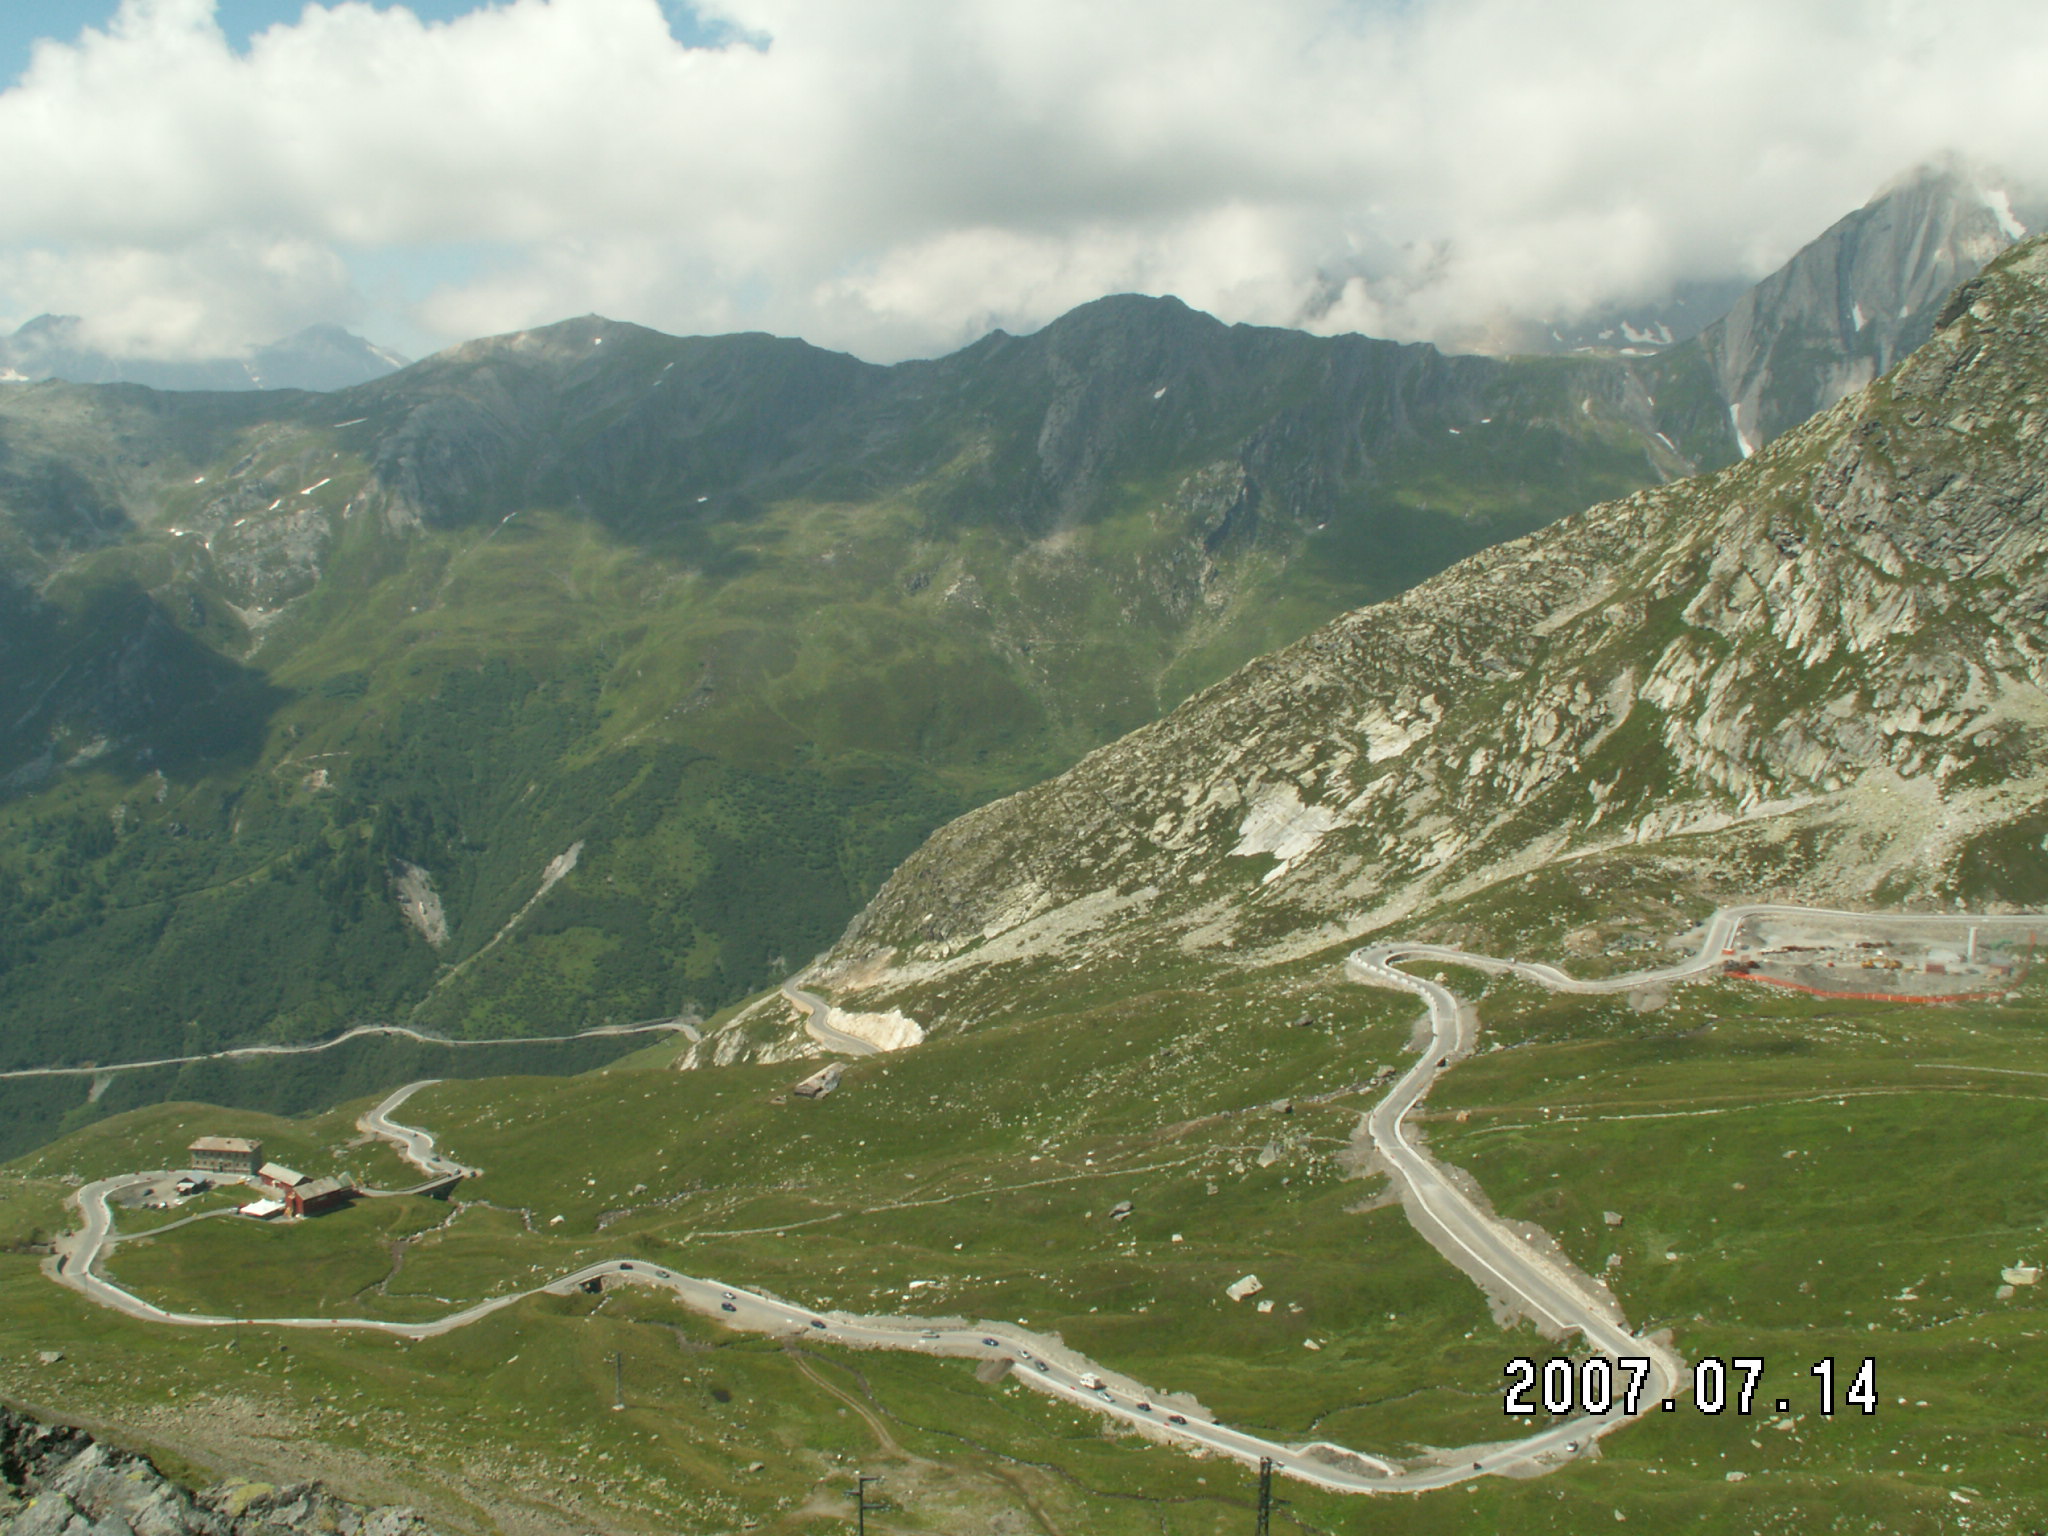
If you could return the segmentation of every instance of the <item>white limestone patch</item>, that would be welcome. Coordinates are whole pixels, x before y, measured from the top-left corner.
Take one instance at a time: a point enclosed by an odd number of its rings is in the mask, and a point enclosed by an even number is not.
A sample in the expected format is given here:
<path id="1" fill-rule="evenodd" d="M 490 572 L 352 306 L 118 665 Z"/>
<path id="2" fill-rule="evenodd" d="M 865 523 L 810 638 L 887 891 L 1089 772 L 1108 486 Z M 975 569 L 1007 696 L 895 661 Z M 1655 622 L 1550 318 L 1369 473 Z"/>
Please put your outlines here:
<path id="1" fill-rule="evenodd" d="M 984 940 L 993 939 L 1039 916 L 1056 904 L 1056 898 L 1035 881 L 1028 881 L 1016 891 L 1012 900 L 984 924 L 981 936 Z"/>
<path id="2" fill-rule="evenodd" d="M 1330 832 L 1343 823 L 1340 814 L 1326 807 L 1303 805 L 1297 786 L 1290 782 L 1271 787 L 1255 801 L 1239 829 L 1239 842 L 1229 853 L 1236 858 L 1268 853 L 1278 861 L 1276 868 L 1268 872 L 1263 881 L 1271 883 L 1301 858 L 1312 852 Z"/>
<path id="3" fill-rule="evenodd" d="M 1356 727 L 1366 738 L 1368 762 L 1377 763 L 1403 756 L 1415 745 L 1433 733 L 1442 718 L 1442 708 L 1433 696 L 1421 701 L 1418 709 L 1395 712 L 1382 708 L 1370 709 L 1357 720 Z"/>
<path id="4" fill-rule="evenodd" d="M 926 1033 L 919 1023 L 897 1008 L 884 1013 L 853 1013 L 834 1008 L 827 1009 L 827 1018 L 822 1022 L 844 1034 L 857 1038 L 881 1051 L 888 1052 L 913 1047 L 925 1041 Z"/>
<path id="5" fill-rule="evenodd" d="M 478 950 L 451 968 L 442 972 L 430 990 L 438 989 L 461 974 L 477 960 L 489 953 L 510 935 L 539 902 L 563 879 L 577 868 L 585 843 L 580 839 L 563 853 L 550 860 L 543 870 L 541 881 L 534 895 Z"/>
<path id="6" fill-rule="evenodd" d="M 534 899 L 536 901 L 547 893 L 557 883 L 577 867 L 585 842 L 579 840 L 562 854 L 549 861 L 543 872 L 542 881 Z"/>
<path id="7" fill-rule="evenodd" d="M 393 882 L 394 893 L 405 919 L 436 949 L 443 947 L 448 941 L 449 931 L 442 903 L 429 872 L 423 867 L 402 859 L 397 861 L 399 871 Z"/>

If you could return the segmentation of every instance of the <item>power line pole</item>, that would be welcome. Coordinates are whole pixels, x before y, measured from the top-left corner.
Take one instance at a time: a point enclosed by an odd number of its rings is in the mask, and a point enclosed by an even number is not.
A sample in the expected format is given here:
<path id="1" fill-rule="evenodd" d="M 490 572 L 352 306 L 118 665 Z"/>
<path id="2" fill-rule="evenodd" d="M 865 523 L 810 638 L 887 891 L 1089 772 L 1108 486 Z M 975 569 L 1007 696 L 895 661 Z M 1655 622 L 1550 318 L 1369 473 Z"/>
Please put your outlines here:
<path id="1" fill-rule="evenodd" d="M 1273 1461 L 1267 1457 L 1262 1457 L 1259 1464 L 1259 1486 L 1255 1536 L 1270 1536 L 1270 1519 L 1273 1502 L 1272 1497 L 1272 1483 Z"/>
<path id="2" fill-rule="evenodd" d="M 867 1489 L 869 1485 L 883 1480 L 880 1476 L 857 1472 L 856 1501 L 857 1525 L 857 1536 L 865 1536 L 865 1513 L 881 1511 L 885 1506 L 879 1502 L 870 1504 L 867 1498 Z"/>

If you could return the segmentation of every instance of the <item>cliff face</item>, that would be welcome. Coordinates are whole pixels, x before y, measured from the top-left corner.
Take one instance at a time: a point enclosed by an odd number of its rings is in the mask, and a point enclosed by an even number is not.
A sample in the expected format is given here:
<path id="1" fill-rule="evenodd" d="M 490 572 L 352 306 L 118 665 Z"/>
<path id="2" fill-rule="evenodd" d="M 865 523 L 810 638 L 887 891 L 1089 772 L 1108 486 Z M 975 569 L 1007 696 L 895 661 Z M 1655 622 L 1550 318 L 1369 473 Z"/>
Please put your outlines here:
<path id="1" fill-rule="evenodd" d="M 1726 316 L 1703 329 L 1696 344 L 1727 407 L 1739 449 L 1744 455 L 1865 385 L 1930 336 L 1936 312 L 1951 290 L 2002 251 L 2040 227 L 2040 215 L 1989 179 L 1952 168 L 1918 172 L 1837 223 L 1782 268 L 1740 298 Z"/>
<path id="2" fill-rule="evenodd" d="M 1146 944 L 1267 958 L 1320 947 L 1539 865 L 1602 849 L 1657 850 L 1678 859 L 1713 844 L 1684 834 L 1731 828 L 1778 845 L 1783 888 L 1815 898 L 2032 901 L 2048 896 L 2035 847 L 2048 823 L 2048 257 L 2048 243 L 2014 250 L 1955 296 L 1935 337 L 1896 371 L 1731 471 L 1614 501 L 1469 559 L 1397 599 L 1351 613 L 1210 689 L 1158 723 L 1095 753 L 1059 779 L 973 812 L 937 833 L 883 888 L 822 967 L 825 978 L 880 994 L 1077 948 Z"/>

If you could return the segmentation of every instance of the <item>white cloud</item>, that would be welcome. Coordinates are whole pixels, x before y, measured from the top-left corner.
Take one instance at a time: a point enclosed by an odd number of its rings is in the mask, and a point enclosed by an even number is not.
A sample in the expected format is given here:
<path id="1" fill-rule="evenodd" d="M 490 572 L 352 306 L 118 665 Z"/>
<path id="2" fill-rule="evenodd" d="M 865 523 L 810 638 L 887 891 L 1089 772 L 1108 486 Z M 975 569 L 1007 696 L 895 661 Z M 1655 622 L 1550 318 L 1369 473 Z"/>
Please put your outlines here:
<path id="1" fill-rule="evenodd" d="M 363 308 L 345 262 L 328 246 L 299 238 L 257 238 L 230 232 L 161 249 L 94 242 L 74 250 L 33 246 L 0 251 L 0 292 L 34 296 L 28 311 L 76 314 L 86 320 L 80 340 L 112 352 L 159 358 L 216 355 L 225 350 L 282 337 L 316 322 L 352 322 Z"/>
<path id="2" fill-rule="evenodd" d="M 410 320 L 441 340 L 596 310 L 674 330 L 773 328 L 880 357 L 942 350 L 995 323 L 1024 329 L 1108 290 L 1170 291 L 1228 318 L 1456 337 L 1503 311 L 1543 313 L 1655 290 L 1675 278 L 1762 272 L 1909 163 L 1954 148 L 2048 183 L 2048 12 L 2032 0 L 1741 0 L 1653 5 L 1626 0 L 1012 0 L 720 0 L 699 10 L 766 44 L 684 48 L 652 0 L 507 0 L 442 25 L 360 3 L 315 4 L 236 51 L 215 26 L 211 0 L 128 0 L 108 28 L 41 46 L 21 83 L 0 96 L 0 312 L 64 307 L 158 350 L 267 337 L 304 320 L 361 311 L 343 269 L 488 246 L 492 260 L 417 296 Z"/>

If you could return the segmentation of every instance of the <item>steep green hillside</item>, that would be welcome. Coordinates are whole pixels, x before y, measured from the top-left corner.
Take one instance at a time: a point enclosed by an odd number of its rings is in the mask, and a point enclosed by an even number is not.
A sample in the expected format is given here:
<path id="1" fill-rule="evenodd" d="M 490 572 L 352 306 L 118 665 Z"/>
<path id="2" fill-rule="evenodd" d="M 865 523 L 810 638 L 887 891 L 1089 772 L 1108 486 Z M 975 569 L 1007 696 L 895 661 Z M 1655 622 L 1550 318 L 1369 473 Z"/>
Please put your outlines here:
<path id="1" fill-rule="evenodd" d="M 1421 1239 L 1356 1154 L 1362 1079 L 1405 1056 L 1413 1004 L 1347 981 L 1336 951 L 1246 976 L 1212 959 L 1172 982 L 1144 969 L 1033 992 L 1016 1017 L 849 1068 L 838 1092 L 812 1104 L 785 1094 L 812 1062 L 675 1073 L 662 1051 L 579 1079 L 441 1083 L 415 1096 L 406 1114 L 484 1170 L 453 1202 L 377 1201 L 293 1227 L 201 1220 L 116 1249 L 107 1270 L 152 1301 L 232 1312 L 431 1318 L 610 1255 L 767 1290 L 811 1308 L 1018 1320 L 1255 1430 L 1403 1455 L 1507 1434 L 1500 1396 L 1507 1357 L 1551 1351 L 1528 1327 L 1500 1328 L 1482 1295 Z M 1765 1357 L 1762 1412 L 1709 1416 L 1685 1406 L 1607 1436 L 1598 1459 L 1430 1495 L 1341 1498 L 1283 1481 L 1279 1530 L 1575 1533 L 1621 1523 L 1696 1531 L 1943 1530 L 1960 1493 L 1991 1530 L 2030 1530 L 2048 1511 L 2039 1459 L 2015 1452 L 2037 1428 L 2039 1287 L 1997 1295 L 2002 1266 L 2040 1262 L 2048 1204 L 2048 1105 L 2023 1085 L 2044 1068 L 2041 982 L 2002 1004 L 1919 1009 L 1799 999 L 1733 979 L 1689 984 L 1650 1008 L 1462 975 L 1495 1042 L 1443 1080 L 1421 1127 L 1438 1155 L 1474 1173 L 1502 1211 L 1542 1225 L 1646 1327 L 1668 1327 L 1684 1354 Z M 349 1146 L 355 1108 L 298 1122 L 182 1104 L 131 1112 L 0 1169 L 0 1393 L 240 1476 L 322 1476 L 343 1491 L 416 1503 L 450 1528 L 801 1532 L 842 1511 L 853 1470 L 885 1473 L 889 1531 L 1230 1532 L 1251 1526 L 1249 1470 L 1144 1441 L 959 1362 L 726 1332 L 677 1305 L 634 1290 L 530 1300 L 475 1326 L 423 1343 L 251 1328 L 239 1340 L 119 1318 L 51 1283 L 26 1245 L 62 1226 L 66 1180 L 162 1163 L 198 1131 L 255 1133 L 301 1169 L 403 1178 L 386 1149 Z M 1810 1363 L 1876 1359 L 1880 1412 L 1818 1414 Z M 1628 892 L 1542 892 L 1540 910 L 1598 914 Z M 1269 1314 L 1221 1294 L 1247 1271 L 1263 1278 Z M 627 1409 L 613 1413 L 613 1352 L 622 1357 Z M 138 1210 L 121 1227 L 144 1234 L 170 1216 Z"/>
<path id="2" fill-rule="evenodd" d="M 1401 590 L 1469 551 L 1685 465 L 1659 440 L 1633 375 L 1608 362 L 1447 358 L 1428 348 L 1221 325 L 1170 300 L 1103 300 L 1028 338 L 994 335 L 955 357 L 885 369 L 767 336 L 680 339 L 591 319 L 463 346 L 384 380 L 332 395 L 205 396 L 40 383 L 0 389 L 0 1069 L 205 1050 L 258 1034 L 303 1039 L 364 1019 L 402 1019 L 455 1033 L 540 1031 L 714 1009 L 802 965 L 930 830 L 970 805 L 1044 777 L 1335 611 Z"/>

